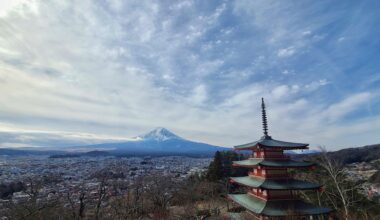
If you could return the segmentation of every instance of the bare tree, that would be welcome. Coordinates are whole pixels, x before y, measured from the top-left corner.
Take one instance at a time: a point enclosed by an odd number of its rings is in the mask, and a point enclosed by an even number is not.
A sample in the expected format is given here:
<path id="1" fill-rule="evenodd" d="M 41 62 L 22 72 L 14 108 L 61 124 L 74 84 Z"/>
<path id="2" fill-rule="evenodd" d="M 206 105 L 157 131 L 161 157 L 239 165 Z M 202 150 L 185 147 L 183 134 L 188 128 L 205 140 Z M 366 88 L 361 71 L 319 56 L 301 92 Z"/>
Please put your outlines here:
<path id="1" fill-rule="evenodd" d="M 140 219 L 144 214 L 144 186 L 144 182 L 143 178 L 137 178 L 132 185 L 129 185 L 129 182 L 121 181 L 115 181 L 109 182 L 108 187 L 108 193 L 113 194 L 110 196 L 108 196 L 108 204 L 105 211 L 103 212 L 107 212 L 107 218 L 112 219 Z"/>
<path id="2" fill-rule="evenodd" d="M 81 186 L 76 187 L 75 191 L 70 191 L 66 192 L 65 197 L 66 200 L 70 208 L 70 215 L 72 219 L 83 219 L 85 216 L 85 211 L 87 203 L 87 190 L 84 186 L 84 184 L 79 185 Z"/>
<path id="3" fill-rule="evenodd" d="M 95 218 L 96 220 L 100 219 L 100 212 L 102 203 L 106 200 L 106 197 L 108 192 L 107 188 L 108 190 L 107 180 L 108 182 L 108 176 L 104 175 L 106 176 L 102 176 L 100 183 L 98 187 L 96 203 L 95 208 Z"/>
<path id="4" fill-rule="evenodd" d="M 43 197 L 40 192 L 43 185 L 38 179 L 33 177 L 30 177 L 25 180 L 25 188 L 23 191 L 27 196 L 17 201 L 13 199 L 8 203 L 8 213 L 7 215 L 9 219 L 47 219 L 49 214 L 54 213 L 54 211 L 49 212 L 48 210 L 56 208 L 59 204 L 58 196 L 52 196 L 49 200 L 47 197 Z"/>
<path id="5" fill-rule="evenodd" d="M 156 175 L 147 179 L 146 191 L 146 195 L 152 203 L 152 210 L 156 219 L 166 219 L 168 214 L 170 203 L 172 201 L 176 188 L 174 183 L 170 177 L 160 176 Z"/>
<path id="6" fill-rule="evenodd" d="M 327 181 L 323 181 L 327 184 L 331 184 L 331 187 L 325 187 L 325 191 L 324 193 L 336 210 L 342 209 L 344 215 L 344 219 L 348 220 L 350 217 L 350 208 L 356 206 L 354 205 L 361 201 L 354 195 L 360 187 L 358 184 L 354 184 L 348 181 L 342 164 L 338 161 L 333 160 L 328 154 L 324 148 L 320 148 L 322 151 L 319 158 L 319 164 L 327 174 Z M 324 180 L 322 177 L 322 181 Z"/>

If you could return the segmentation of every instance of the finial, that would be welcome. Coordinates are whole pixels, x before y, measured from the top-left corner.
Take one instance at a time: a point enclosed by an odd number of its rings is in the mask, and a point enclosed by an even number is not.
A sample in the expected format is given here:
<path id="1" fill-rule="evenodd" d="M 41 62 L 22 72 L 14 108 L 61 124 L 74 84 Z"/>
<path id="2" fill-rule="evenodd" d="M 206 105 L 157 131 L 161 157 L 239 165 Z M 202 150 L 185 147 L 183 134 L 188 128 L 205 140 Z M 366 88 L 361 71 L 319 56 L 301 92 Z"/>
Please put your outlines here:
<path id="1" fill-rule="evenodd" d="M 262 120 L 264 135 L 264 137 L 268 137 L 269 136 L 268 133 L 268 128 L 267 119 L 265 107 L 264 98 L 262 98 L 262 106 L 261 104 L 262 110 Z"/>

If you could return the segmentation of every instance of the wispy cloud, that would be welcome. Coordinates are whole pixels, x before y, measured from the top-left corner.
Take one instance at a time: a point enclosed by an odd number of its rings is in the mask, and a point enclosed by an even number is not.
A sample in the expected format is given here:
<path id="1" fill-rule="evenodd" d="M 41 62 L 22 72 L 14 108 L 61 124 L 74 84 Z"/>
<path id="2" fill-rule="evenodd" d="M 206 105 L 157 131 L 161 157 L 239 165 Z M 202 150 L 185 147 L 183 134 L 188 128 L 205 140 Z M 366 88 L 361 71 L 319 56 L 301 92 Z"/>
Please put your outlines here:
<path id="1" fill-rule="evenodd" d="M 296 51 L 294 47 L 289 47 L 287 48 L 279 49 L 277 53 L 277 56 L 280 57 L 289 57 L 293 55 Z"/>
<path id="2" fill-rule="evenodd" d="M 380 67 L 376 59 L 380 42 L 377 38 L 378 15 L 370 4 L 358 3 L 299 2 L 292 4 L 276 1 L 207 2 L 203 1 L 164 2 L 111 0 L 102 2 L 84 1 L 3 1 L 0 6 L 0 116 L 1 146 L 48 146 L 54 144 L 60 146 L 126 139 L 158 126 L 168 127 L 186 138 L 227 146 L 259 138 L 261 134 L 259 107 L 260 98 L 265 97 L 268 103 L 269 119 L 273 136 L 284 139 L 303 141 L 335 148 L 345 146 L 374 143 L 379 141 L 373 131 L 379 128 L 379 86 L 378 75 Z M 354 133 L 359 138 L 353 139 Z"/>

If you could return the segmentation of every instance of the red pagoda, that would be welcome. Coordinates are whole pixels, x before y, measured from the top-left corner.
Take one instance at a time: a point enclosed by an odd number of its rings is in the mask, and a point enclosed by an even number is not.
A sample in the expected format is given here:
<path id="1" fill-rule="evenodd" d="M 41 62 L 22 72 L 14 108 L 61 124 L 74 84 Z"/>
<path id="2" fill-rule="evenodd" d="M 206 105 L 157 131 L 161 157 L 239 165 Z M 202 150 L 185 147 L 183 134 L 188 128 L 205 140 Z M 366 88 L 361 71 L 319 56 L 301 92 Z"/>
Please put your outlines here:
<path id="1" fill-rule="evenodd" d="M 321 189 L 321 185 L 314 183 L 295 179 L 288 173 L 288 169 L 311 168 L 314 164 L 307 162 L 303 162 L 291 160 L 288 156 L 284 155 L 284 150 L 291 150 L 308 149 L 308 144 L 300 143 L 294 143 L 276 140 L 268 135 L 268 130 L 266 113 L 264 99 L 262 99 L 262 119 L 264 135 L 260 140 L 247 144 L 235 146 L 234 150 L 248 150 L 253 151 L 249 159 L 240 161 L 235 161 L 233 166 L 245 167 L 250 169 L 248 176 L 230 178 L 231 182 L 247 187 L 248 191 L 246 194 L 229 194 L 229 198 L 240 206 L 244 207 L 253 218 L 262 220 L 273 219 L 312 219 L 313 216 L 321 215 L 325 215 L 331 212 L 331 209 L 317 206 L 302 201 L 298 195 L 300 190 L 316 190 Z"/>

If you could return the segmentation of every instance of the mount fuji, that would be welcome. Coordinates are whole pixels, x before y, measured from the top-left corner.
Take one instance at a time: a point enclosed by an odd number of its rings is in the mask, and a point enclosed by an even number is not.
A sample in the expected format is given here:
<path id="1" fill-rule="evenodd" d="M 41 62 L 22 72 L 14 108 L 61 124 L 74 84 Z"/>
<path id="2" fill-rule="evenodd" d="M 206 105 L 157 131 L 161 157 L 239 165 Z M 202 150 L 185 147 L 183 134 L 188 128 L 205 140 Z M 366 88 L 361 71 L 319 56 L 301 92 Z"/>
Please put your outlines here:
<path id="1" fill-rule="evenodd" d="M 184 139 L 178 136 L 167 129 L 165 128 L 159 127 L 143 135 L 136 137 L 142 140 L 149 140 L 164 141 L 172 139 L 184 140 Z"/>
<path id="2" fill-rule="evenodd" d="M 132 138 L 128 141 L 113 143 L 106 143 L 91 145 L 72 147 L 70 146 L 71 150 L 80 149 L 88 151 L 92 151 L 97 150 L 106 151 L 113 154 L 117 154 L 152 155 L 162 154 L 175 155 L 181 155 L 186 154 L 197 155 L 201 154 L 203 155 L 207 154 L 208 155 L 212 154 L 217 151 L 229 150 L 229 148 L 211 145 L 209 144 L 191 141 L 180 137 L 167 129 L 159 127 L 145 134 Z"/>

